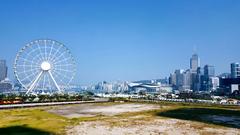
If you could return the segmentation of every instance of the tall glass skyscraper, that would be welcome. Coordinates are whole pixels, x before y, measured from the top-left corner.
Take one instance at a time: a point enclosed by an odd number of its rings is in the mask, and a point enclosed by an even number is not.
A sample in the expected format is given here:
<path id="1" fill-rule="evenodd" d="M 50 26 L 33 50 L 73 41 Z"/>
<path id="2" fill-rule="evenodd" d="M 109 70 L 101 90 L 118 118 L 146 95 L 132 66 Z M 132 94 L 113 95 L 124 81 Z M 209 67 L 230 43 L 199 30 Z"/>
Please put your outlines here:
<path id="1" fill-rule="evenodd" d="M 6 60 L 0 60 L 0 81 L 5 80 L 3 79 L 7 78 L 7 69 Z"/>
<path id="2" fill-rule="evenodd" d="M 239 63 L 231 63 L 231 78 L 240 78 L 240 67 Z"/>
<path id="3" fill-rule="evenodd" d="M 193 54 L 190 60 L 190 68 L 192 72 L 197 72 L 198 67 L 200 67 L 200 59 L 197 54 Z"/>
<path id="4" fill-rule="evenodd" d="M 215 70 L 214 66 L 209 65 L 205 65 L 204 68 L 204 73 L 202 81 L 202 87 L 201 85 L 202 89 L 203 90 L 207 91 L 211 90 L 211 84 L 210 79 L 211 77 L 215 77 Z"/>
<path id="5" fill-rule="evenodd" d="M 209 77 L 214 77 L 215 75 L 215 70 L 214 66 L 209 65 L 205 65 L 204 68 L 204 76 Z"/>

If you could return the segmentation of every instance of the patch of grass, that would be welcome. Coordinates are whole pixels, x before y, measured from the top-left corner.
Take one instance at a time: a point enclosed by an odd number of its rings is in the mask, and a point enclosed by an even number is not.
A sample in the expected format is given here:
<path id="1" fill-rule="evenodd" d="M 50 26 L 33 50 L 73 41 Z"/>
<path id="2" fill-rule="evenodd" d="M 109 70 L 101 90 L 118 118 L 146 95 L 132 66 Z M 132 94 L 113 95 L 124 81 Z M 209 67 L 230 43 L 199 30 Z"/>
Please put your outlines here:
<path id="1" fill-rule="evenodd" d="M 41 109 L 36 109 L 30 108 L 32 109 L 20 109 L 8 110 L 4 110 L 0 111 L 0 128 L 5 128 L 5 129 L 13 127 L 19 127 L 16 129 L 20 129 L 20 127 L 21 127 L 38 130 L 40 131 L 44 131 L 48 133 L 62 134 L 64 131 L 65 127 L 68 123 L 69 122 L 68 119 L 65 118 L 54 114 L 49 113 Z"/>

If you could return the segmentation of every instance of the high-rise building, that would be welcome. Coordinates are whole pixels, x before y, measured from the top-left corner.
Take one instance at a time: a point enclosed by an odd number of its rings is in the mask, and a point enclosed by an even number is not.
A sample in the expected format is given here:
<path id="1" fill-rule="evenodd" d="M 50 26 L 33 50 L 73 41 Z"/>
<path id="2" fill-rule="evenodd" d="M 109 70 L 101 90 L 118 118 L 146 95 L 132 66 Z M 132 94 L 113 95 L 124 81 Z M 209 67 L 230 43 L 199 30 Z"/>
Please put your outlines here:
<path id="1" fill-rule="evenodd" d="M 204 76 L 209 77 L 214 77 L 215 75 L 215 70 L 214 66 L 209 65 L 205 65 L 204 68 Z"/>
<path id="2" fill-rule="evenodd" d="M 210 77 L 210 82 L 212 90 L 214 90 L 214 91 L 218 89 L 216 88 L 218 88 L 220 84 L 219 77 Z"/>
<path id="3" fill-rule="evenodd" d="M 231 78 L 240 78 L 240 67 L 239 63 L 231 63 Z"/>
<path id="4" fill-rule="evenodd" d="M 198 72 L 198 68 L 200 68 L 200 59 L 197 54 L 193 54 L 191 58 L 190 59 L 190 68 L 191 76 L 191 80 L 190 85 L 191 83 L 190 89 L 194 91 L 197 91 L 197 83 L 198 79 L 197 81 L 198 77 L 197 72 Z"/>
<path id="5" fill-rule="evenodd" d="M 176 76 L 176 75 L 177 74 L 173 73 L 171 74 L 170 75 L 169 82 L 175 89 L 177 82 L 176 78 L 177 80 Z"/>
<path id="6" fill-rule="evenodd" d="M 181 89 L 184 90 L 190 90 L 192 85 L 192 74 L 190 70 L 186 70 L 183 74 L 183 84 Z"/>
<path id="7" fill-rule="evenodd" d="M 169 78 L 170 84 L 171 84 L 173 88 L 178 90 L 182 87 L 184 82 L 184 78 L 183 73 L 184 75 L 184 70 L 180 69 L 176 70 L 175 71 L 175 72 L 171 74 L 170 75 L 170 80 Z"/>
<path id="8" fill-rule="evenodd" d="M 193 54 L 191 58 L 190 59 L 190 67 L 191 71 L 196 73 L 198 68 L 199 66 L 200 68 L 200 59 L 197 54 Z"/>
<path id="9" fill-rule="evenodd" d="M 8 69 L 6 64 L 6 60 L 0 60 L 0 81 L 5 80 L 6 77 L 7 79 L 7 69 Z"/>
<path id="10" fill-rule="evenodd" d="M 174 89 L 181 90 L 190 90 L 192 85 L 192 73 L 190 69 L 186 70 L 186 71 L 179 69 L 177 71 L 176 69 L 174 73 L 170 75 L 170 83 L 173 87 Z"/>
<path id="11" fill-rule="evenodd" d="M 176 84 L 177 88 L 181 87 L 183 84 L 183 80 L 184 82 L 183 77 L 184 70 L 178 69 L 180 70 L 176 70 L 175 72 L 176 76 Z"/>
<path id="12" fill-rule="evenodd" d="M 192 77 L 193 81 L 193 86 L 192 84 L 193 88 L 192 87 L 193 90 L 194 91 L 201 91 L 201 85 L 203 73 L 203 71 L 201 67 L 198 67 L 197 72 L 196 74 L 193 74 L 193 79 Z"/>
<path id="13" fill-rule="evenodd" d="M 209 65 L 205 65 L 204 68 L 204 74 L 202 78 L 202 84 L 201 89 L 205 91 L 209 91 L 213 88 L 212 87 L 210 79 L 211 77 L 215 77 L 215 70 L 214 66 Z"/>

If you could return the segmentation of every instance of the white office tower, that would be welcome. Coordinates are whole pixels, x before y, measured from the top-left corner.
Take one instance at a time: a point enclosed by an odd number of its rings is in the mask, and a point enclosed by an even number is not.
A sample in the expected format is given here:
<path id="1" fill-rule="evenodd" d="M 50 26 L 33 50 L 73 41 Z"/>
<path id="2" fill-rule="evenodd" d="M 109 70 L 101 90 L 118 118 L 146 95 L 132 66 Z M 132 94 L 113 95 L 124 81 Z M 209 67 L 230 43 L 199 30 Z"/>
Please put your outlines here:
<path id="1" fill-rule="evenodd" d="M 192 72 L 197 72 L 198 67 L 200 67 L 200 59 L 197 54 L 193 54 L 190 60 L 190 68 Z"/>

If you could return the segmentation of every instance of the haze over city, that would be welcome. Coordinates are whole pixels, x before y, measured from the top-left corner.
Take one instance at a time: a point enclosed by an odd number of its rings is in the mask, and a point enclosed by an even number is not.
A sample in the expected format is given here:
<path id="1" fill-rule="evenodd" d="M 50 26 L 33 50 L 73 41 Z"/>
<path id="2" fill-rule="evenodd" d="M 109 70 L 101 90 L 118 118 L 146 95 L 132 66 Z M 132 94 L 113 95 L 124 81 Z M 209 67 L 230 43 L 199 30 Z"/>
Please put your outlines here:
<path id="1" fill-rule="evenodd" d="M 0 29 L 0 50 L 5 50 L 0 53 L 0 59 L 6 59 L 9 70 L 9 75 L 10 79 L 14 80 L 12 70 L 13 62 L 17 52 L 26 44 L 34 39 L 45 38 L 56 39 L 64 44 L 69 48 L 77 62 L 77 75 L 75 81 L 78 84 L 87 84 L 94 83 L 105 80 L 107 81 L 120 80 L 132 80 L 151 79 L 168 77 L 175 69 L 185 69 L 189 67 L 189 59 L 193 53 L 197 53 L 201 59 L 201 66 L 208 64 L 214 65 L 217 73 L 230 72 L 230 63 L 239 61 L 239 53 L 240 47 L 239 43 L 240 27 L 240 1 L 235 0 L 231 0 L 227 2 L 223 0 L 201 1 L 179 0 L 153 0 L 149 1 L 141 0 L 123 0 L 115 1 L 109 0 L 93 1 L 83 1 L 71 0 L 66 3 L 62 0 L 57 1 L 37 0 L 14 1 L 12 5 L 13 0 L 1 1 L 0 10 L 0 16 L 1 20 Z"/>

